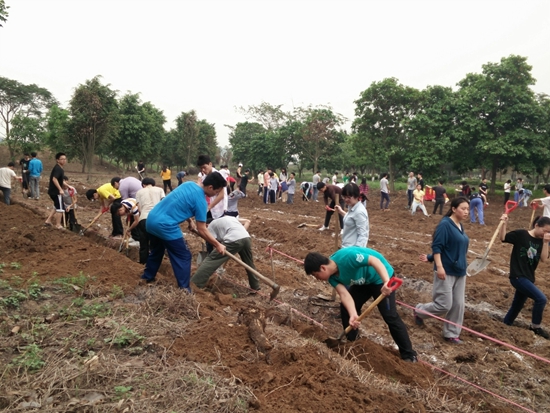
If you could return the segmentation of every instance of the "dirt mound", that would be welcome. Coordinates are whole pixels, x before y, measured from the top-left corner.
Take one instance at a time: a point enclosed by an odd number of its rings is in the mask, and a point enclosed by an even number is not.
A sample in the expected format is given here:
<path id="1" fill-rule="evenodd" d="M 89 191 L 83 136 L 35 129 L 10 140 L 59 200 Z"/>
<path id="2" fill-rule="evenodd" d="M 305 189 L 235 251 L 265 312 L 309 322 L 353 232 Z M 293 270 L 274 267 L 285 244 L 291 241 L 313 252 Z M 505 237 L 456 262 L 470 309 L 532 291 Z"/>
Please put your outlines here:
<path id="1" fill-rule="evenodd" d="M 278 204 L 265 206 L 250 190 L 251 196 L 239 202 L 241 215 L 252 220 L 250 231 L 253 238 L 255 261 L 261 273 L 275 280 L 283 287 L 275 302 L 268 302 L 269 287 L 262 284 L 262 295 L 251 295 L 246 286 L 246 273 L 235 262 L 227 262 L 222 275 L 214 276 L 211 290 L 195 292 L 196 307 L 181 306 L 175 298 L 152 302 L 176 286 L 169 265 L 165 261 L 157 285 L 140 286 L 141 265 L 135 263 L 135 248 L 128 258 L 113 249 L 113 241 L 106 240 L 111 225 L 107 213 L 86 237 L 42 226 L 49 207 L 49 200 L 23 201 L 16 192 L 13 200 L 27 205 L 0 206 L 0 262 L 5 264 L 0 278 L 6 282 L 18 277 L 26 284 L 82 274 L 90 277 L 89 287 L 97 297 L 121 287 L 125 294 L 122 305 L 135 305 L 142 320 L 135 326 L 148 344 L 139 357 L 149 361 L 154 348 L 158 363 L 180 367 L 182 363 L 206 366 L 226 381 L 246 390 L 248 408 L 260 411 L 358 411 L 410 412 L 433 411 L 515 411 L 508 404 L 431 369 L 424 361 L 537 411 L 546 411 L 550 386 L 548 365 L 467 332 L 463 332 L 464 346 L 451 346 L 441 339 L 441 323 L 429 319 L 423 329 L 413 325 L 410 308 L 403 306 L 399 310 L 422 362 L 414 365 L 401 361 L 385 324 L 376 310 L 363 321 L 360 340 L 331 350 L 322 341 L 336 336 L 341 332 L 338 304 L 314 298 L 319 295 L 330 296 L 330 288 L 305 275 L 299 262 L 310 250 L 330 254 L 336 249 L 334 230 L 322 232 L 308 226 L 297 228 L 302 223 L 322 225 L 324 213 L 321 203 L 297 201 L 295 205 Z M 418 254 L 429 252 L 431 235 L 440 217 L 411 216 L 405 209 L 405 197 L 400 193 L 386 214 L 377 210 L 374 202 L 369 205 L 371 232 L 369 246 L 380 251 L 405 281 L 397 294 L 398 301 L 410 306 L 431 300 L 432 267 L 418 261 Z M 532 302 L 528 303 L 514 327 L 503 326 L 501 319 L 511 302 L 513 293 L 506 276 L 510 248 L 497 242 L 490 254 L 491 264 L 488 270 L 467 280 L 466 326 L 545 358 L 550 358 L 550 344 L 527 330 Z M 503 211 L 493 199 L 487 211 L 486 227 L 466 223 L 466 231 L 470 238 L 471 259 L 484 251 Z M 519 209 L 510 216 L 510 228 L 527 227 L 531 210 Z M 80 200 L 79 221 L 85 225 L 97 212 L 95 204 Z M 1 349 L 7 363 L 15 356 L 13 339 L 3 338 Z M 115 348 L 95 345 L 94 351 L 124 358 Z M 541 264 L 537 283 L 544 292 L 550 287 Z M 187 242 L 195 254 L 201 249 L 201 241 L 193 236 L 186 236 Z M 7 336 L 15 321 L 8 312 L 4 318 L 2 330 Z M 88 186 L 75 175 L 79 190 Z M 2 389 L 10 389 L 3 377 Z M 549 324 L 547 313 L 542 324 Z M 290 256 L 271 251 L 268 247 Z"/>

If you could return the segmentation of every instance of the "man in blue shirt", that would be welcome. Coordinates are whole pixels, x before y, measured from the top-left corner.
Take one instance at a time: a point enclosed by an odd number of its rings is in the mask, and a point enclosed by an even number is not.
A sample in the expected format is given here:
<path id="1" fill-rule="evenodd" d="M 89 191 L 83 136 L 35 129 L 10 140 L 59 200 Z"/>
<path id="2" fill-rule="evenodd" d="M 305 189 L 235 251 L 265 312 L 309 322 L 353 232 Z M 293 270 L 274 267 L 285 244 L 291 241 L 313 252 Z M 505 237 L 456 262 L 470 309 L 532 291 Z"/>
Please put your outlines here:
<path id="1" fill-rule="evenodd" d="M 142 277 L 147 283 L 153 282 L 163 259 L 165 251 L 167 251 L 178 286 L 191 292 L 189 285 L 190 281 L 191 263 L 192 256 L 188 249 L 184 240 L 179 226 L 182 222 L 187 220 L 189 224 L 189 230 L 196 231 L 221 254 L 225 254 L 225 246 L 216 240 L 206 228 L 206 218 L 208 207 L 205 196 L 214 197 L 226 187 L 226 182 L 222 175 L 217 172 L 213 172 L 204 179 L 202 188 L 194 182 L 186 182 L 173 190 L 149 212 L 146 223 L 146 229 L 149 235 L 151 248 Z M 195 217 L 196 225 L 193 221 L 191 217 Z"/>
<path id="2" fill-rule="evenodd" d="M 31 159 L 28 165 L 29 177 L 30 195 L 31 199 L 38 200 L 40 195 L 39 184 L 40 177 L 43 170 L 43 165 L 41 161 L 37 157 L 37 153 L 32 151 L 31 155 Z"/>

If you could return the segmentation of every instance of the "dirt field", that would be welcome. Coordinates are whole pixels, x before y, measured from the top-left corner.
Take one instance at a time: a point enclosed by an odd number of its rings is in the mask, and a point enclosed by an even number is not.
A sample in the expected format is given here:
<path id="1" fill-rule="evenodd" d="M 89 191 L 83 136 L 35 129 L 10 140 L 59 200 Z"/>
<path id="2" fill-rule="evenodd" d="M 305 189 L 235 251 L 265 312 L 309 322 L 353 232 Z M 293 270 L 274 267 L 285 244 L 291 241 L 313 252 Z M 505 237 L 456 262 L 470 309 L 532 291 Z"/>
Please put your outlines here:
<path id="1" fill-rule="evenodd" d="M 321 225 L 324 215 L 323 203 L 303 202 L 297 195 L 295 204 L 264 205 L 250 184 L 249 197 L 239 202 L 240 215 L 250 219 L 257 270 L 282 286 L 276 301 L 268 302 L 270 287 L 262 285 L 262 296 L 248 294 L 245 271 L 236 264 L 228 261 L 221 276 L 214 276 L 211 290 L 198 292 L 191 298 L 179 298 L 167 259 L 156 284 L 144 285 L 139 282 L 142 266 L 137 263 L 137 251 L 132 249 L 129 257 L 117 252 L 118 243 L 106 239 L 110 229 L 109 213 L 84 237 L 42 226 L 51 203 L 44 191 L 40 201 L 26 200 L 15 190 L 13 206 L 0 205 L 0 263 L 5 263 L 0 279 L 8 281 L 18 277 L 25 286 L 36 280 L 43 284 L 71 275 L 85 274 L 93 279 L 90 289 L 93 297 L 109 301 L 109 305 L 134 305 L 144 317 L 137 326 L 147 345 L 138 356 L 106 345 L 94 345 L 94 352 L 118 363 L 143 363 L 147 365 L 180 366 L 190 362 L 214 373 L 247 396 L 241 396 L 241 405 L 235 409 L 223 400 L 214 407 L 200 407 L 193 411 L 327 412 L 340 411 L 369 412 L 512 412 L 525 410 L 540 412 L 550 411 L 549 362 L 534 358 L 463 330 L 464 345 L 450 345 L 441 339 L 441 322 L 427 319 L 425 328 L 415 327 L 410 306 L 431 300 L 432 266 L 419 262 L 418 254 L 430 252 L 430 237 L 441 216 L 424 217 L 419 213 L 413 217 L 405 210 L 406 194 L 395 194 L 389 212 L 383 213 L 377 208 L 377 197 L 373 194 L 368 208 L 371 225 L 369 247 L 381 251 L 404 281 L 396 296 L 402 304 L 399 308 L 421 362 L 411 365 L 400 360 L 387 328 L 376 310 L 361 325 L 361 339 L 332 350 L 322 342 L 341 333 L 338 304 L 314 298 L 318 295 L 330 296 L 330 287 L 306 276 L 299 263 L 275 252 L 271 261 L 268 246 L 301 261 L 310 250 L 330 254 L 335 250 L 334 230 L 321 232 L 312 227 L 296 228 L 301 223 Z M 513 328 L 500 322 L 511 302 L 513 292 L 506 275 L 511 247 L 497 241 L 490 254 L 491 264 L 487 270 L 467 280 L 466 327 L 545 359 L 550 359 L 550 343 L 528 331 L 532 302 L 528 302 Z M 46 365 L 41 371 L 29 375 L 5 369 L 0 382 L 0 408 L 11 412 L 25 400 L 40 400 L 46 393 L 56 401 L 49 408 L 43 402 L 40 411 L 114 411 L 115 403 L 68 407 L 75 394 L 69 389 L 46 391 L 41 384 L 57 374 Z M 502 214 L 501 199 L 489 199 L 485 226 L 466 223 L 466 231 L 470 239 L 470 260 L 484 252 Z M 25 343 L 25 327 L 17 334 L 10 333 L 14 326 L 25 324 L 8 308 L 1 312 L 0 365 L 11 363 Z M 175 402 L 169 403 L 167 383 L 157 390 L 131 393 L 129 411 L 179 411 Z M 40 341 L 48 360 L 71 348 L 86 349 L 81 338 L 72 340 L 67 322 L 58 328 L 66 330 L 66 345 L 47 337 Z M 167 303 L 154 309 L 144 306 L 148 296 L 166 294 L 184 301 L 179 312 Z M 42 308 L 55 308 L 55 298 L 24 302 L 22 310 L 29 317 Z M 532 211 L 524 208 L 511 213 L 509 229 L 528 226 Z M 80 197 L 79 223 L 86 224 L 97 212 L 97 206 Z M 433 369 L 432 365 L 519 404 L 515 406 Z M 91 186 L 70 165 L 67 170 L 81 195 Z M 549 291 L 548 264 L 539 265 L 537 283 L 544 292 Z M 200 249 L 201 241 L 188 234 L 187 241 L 195 255 Z M 94 176 L 94 185 L 107 182 L 113 171 Z M 165 404 L 148 407 L 156 394 Z M 79 389 L 91 391 L 96 384 L 79 383 Z M 81 366 L 86 358 L 83 351 L 81 359 L 65 358 Z M 254 329 L 252 319 L 265 325 L 265 331 Z M 73 295 L 90 298 L 77 288 Z M 542 325 L 550 326 L 547 310 Z M 23 381 L 34 396 L 24 392 Z M 175 312 L 167 315 L 167 307 Z"/>

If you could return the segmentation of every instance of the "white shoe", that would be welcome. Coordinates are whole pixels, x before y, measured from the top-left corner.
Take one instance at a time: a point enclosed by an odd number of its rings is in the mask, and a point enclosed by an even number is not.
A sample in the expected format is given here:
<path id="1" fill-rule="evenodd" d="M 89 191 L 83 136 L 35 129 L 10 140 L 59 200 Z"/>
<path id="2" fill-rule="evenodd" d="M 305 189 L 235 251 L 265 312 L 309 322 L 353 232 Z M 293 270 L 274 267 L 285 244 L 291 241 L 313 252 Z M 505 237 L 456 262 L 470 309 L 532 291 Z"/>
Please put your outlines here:
<path id="1" fill-rule="evenodd" d="M 319 227 L 319 231 L 324 231 L 329 229 L 330 228 L 326 227 L 323 225 L 320 229 Z"/>
<path id="2" fill-rule="evenodd" d="M 343 228 L 340 232 L 340 235 L 343 235 Z"/>

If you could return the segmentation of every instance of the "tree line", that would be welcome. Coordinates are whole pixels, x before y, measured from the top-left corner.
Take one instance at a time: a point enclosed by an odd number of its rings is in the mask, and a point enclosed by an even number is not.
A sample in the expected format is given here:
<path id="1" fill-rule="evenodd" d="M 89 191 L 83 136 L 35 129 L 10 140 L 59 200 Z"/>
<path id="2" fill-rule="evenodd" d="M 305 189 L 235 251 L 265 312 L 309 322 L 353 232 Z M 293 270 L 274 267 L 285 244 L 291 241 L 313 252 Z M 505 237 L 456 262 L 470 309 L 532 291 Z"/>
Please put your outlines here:
<path id="1" fill-rule="evenodd" d="M 294 164 L 301 176 L 303 170 L 345 171 L 374 174 L 389 172 L 392 186 L 394 179 L 411 171 L 422 172 L 426 179 L 443 178 L 451 173 L 464 174 L 479 169 L 490 181 L 493 190 L 499 172 L 516 171 L 534 180 L 548 182 L 550 173 L 550 98 L 544 94 L 535 94 L 531 88 L 535 81 L 525 57 L 512 55 L 497 62 L 483 65 L 481 73 L 469 73 L 453 88 L 435 85 L 420 90 L 401 84 L 395 77 L 373 82 L 355 101 L 355 114 L 350 133 L 344 127 L 347 119 L 327 105 L 300 107 L 285 112 L 283 106 L 267 103 L 237 108 L 247 121 L 228 126 L 230 147 L 218 148 L 214 124 L 198 117 L 195 111 L 183 112 L 177 117 L 174 129 L 165 130 L 166 119 L 162 111 L 149 102 L 142 102 L 138 94 L 127 93 L 121 97 L 98 76 L 77 86 L 67 108 L 62 108 L 49 91 L 36 85 L 26 85 L 0 76 L 0 123 L 11 156 L 45 146 L 82 161 L 83 170 L 90 172 L 95 154 L 126 166 L 138 160 L 181 168 L 191 168 L 198 154 L 206 154 L 220 163 L 242 162 L 255 172 L 268 167 L 279 168 Z"/>
<path id="2" fill-rule="evenodd" d="M 194 110 L 183 112 L 177 117 L 174 128 L 167 131 L 164 126 L 167 121 L 162 111 L 149 102 L 142 102 L 138 94 L 128 93 L 120 97 L 108 84 L 102 84 L 101 77 L 97 76 L 76 87 L 67 108 L 63 108 L 48 90 L 34 84 L 26 85 L 14 80 L 0 77 L 0 120 L 4 139 L 13 160 L 20 153 L 48 147 L 55 152 L 65 152 L 69 158 L 81 160 L 83 166 L 81 171 L 91 173 L 95 155 L 108 159 L 126 167 L 139 160 L 152 164 L 160 164 L 181 168 L 193 166 L 198 154 L 207 154 L 213 158 L 217 156 L 218 146 L 214 124 L 199 118 Z"/>
<path id="3" fill-rule="evenodd" d="M 355 115 L 350 134 L 341 128 L 346 119 L 328 107 L 298 108 L 286 113 L 280 106 L 265 103 L 240 109 L 249 119 L 231 128 L 230 141 L 234 157 L 255 169 L 286 167 L 291 160 L 300 170 L 304 168 L 316 171 L 321 168 L 331 171 L 388 172 L 393 179 L 410 171 L 421 171 L 427 179 L 441 178 L 453 171 L 460 175 L 479 168 L 490 180 L 493 191 L 498 173 L 512 170 L 537 180 L 548 181 L 550 173 L 550 100 L 546 94 L 535 94 L 531 88 L 535 81 L 525 57 L 512 55 L 501 59 L 500 63 L 488 63 L 482 66 L 482 73 L 471 73 L 458 82 L 456 89 L 434 85 L 422 90 L 400 84 L 394 77 L 374 82 L 355 101 Z"/>

